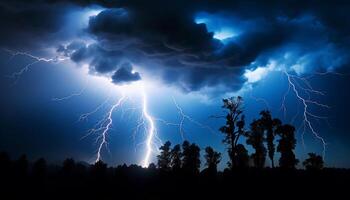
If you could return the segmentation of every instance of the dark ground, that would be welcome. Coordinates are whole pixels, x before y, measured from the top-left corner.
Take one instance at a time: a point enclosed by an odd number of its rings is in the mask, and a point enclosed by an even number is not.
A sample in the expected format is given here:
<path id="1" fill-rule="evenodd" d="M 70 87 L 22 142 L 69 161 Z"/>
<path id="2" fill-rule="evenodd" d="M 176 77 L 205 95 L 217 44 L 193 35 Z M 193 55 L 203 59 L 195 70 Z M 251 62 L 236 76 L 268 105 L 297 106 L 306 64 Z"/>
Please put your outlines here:
<path id="1" fill-rule="evenodd" d="M 350 169 L 324 169 L 320 171 L 270 169 L 245 169 L 215 173 L 203 171 L 199 174 L 194 174 L 182 172 L 165 172 L 154 168 L 144 169 L 135 165 L 129 166 L 120 166 L 116 168 L 105 168 L 105 165 L 97 166 L 87 166 L 80 163 L 73 166 L 58 167 L 54 166 L 47 167 L 29 166 L 29 171 L 16 165 L 8 166 L 1 165 L 1 199 L 125 199 L 208 199 L 236 199 L 243 198 L 250 199 L 254 198 L 265 199 L 307 198 L 314 199 L 328 196 L 332 199 L 348 199 L 350 192 Z"/>

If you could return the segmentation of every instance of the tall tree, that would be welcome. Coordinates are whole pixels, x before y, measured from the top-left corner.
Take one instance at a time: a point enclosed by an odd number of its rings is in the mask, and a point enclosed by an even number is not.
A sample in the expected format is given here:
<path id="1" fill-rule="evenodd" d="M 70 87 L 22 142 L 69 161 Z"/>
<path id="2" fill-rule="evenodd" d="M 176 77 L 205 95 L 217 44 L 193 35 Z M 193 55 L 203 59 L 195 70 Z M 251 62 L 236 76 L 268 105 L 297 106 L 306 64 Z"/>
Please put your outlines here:
<path id="1" fill-rule="evenodd" d="M 228 152 L 230 160 L 229 165 L 232 169 L 233 168 L 237 166 L 237 163 L 235 163 L 235 158 L 237 155 L 236 149 L 239 137 L 241 136 L 245 133 L 244 130 L 244 124 L 245 126 L 244 119 L 243 110 L 242 105 L 243 107 L 243 101 L 242 97 L 238 96 L 237 98 L 232 97 L 227 99 L 223 99 L 223 105 L 222 107 L 227 111 L 226 120 L 226 124 L 219 129 L 225 136 L 225 137 L 223 141 L 228 147 Z"/>
<path id="2" fill-rule="evenodd" d="M 314 153 L 308 153 L 309 158 L 306 159 L 303 163 L 304 167 L 308 170 L 321 170 L 323 168 L 324 162 L 322 156 L 318 155 Z"/>
<path id="3" fill-rule="evenodd" d="M 236 146 L 236 150 L 237 156 L 235 157 L 236 161 L 235 162 L 238 168 L 245 168 L 249 167 L 249 155 L 247 149 L 243 146 L 245 145 L 239 144 Z"/>
<path id="4" fill-rule="evenodd" d="M 168 170 L 170 169 L 171 159 L 171 145 L 170 141 L 166 141 L 160 148 L 160 155 L 157 156 L 158 160 L 158 168 L 162 169 L 163 170 Z"/>
<path id="5" fill-rule="evenodd" d="M 171 166 L 172 170 L 177 171 L 181 168 L 181 162 L 182 162 L 181 160 L 182 156 L 181 147 L 178 143 L 177 145 L 175 145 L 171 151 Z"/>
<path id="6" fill-rule="evenodd" d="M 221 159 L 221 153 L 217 152 L 211 147 L 206 147 L 205 149 L 205 153 L 206 152 L 204 156 L 206 161 L 206 165 L 210 171 L 215 172 L 217 172 L 217 165 L 220 163 Z"/>
<path id="7" fill-rule="evenodd" d="M 271 166 L 274 167 L 274 160 L 275 146 L 274 142 L 276 134 L 277 134 L 276 131 L 281 124 L 281 121 L 278 119 L 277 118 L 273 119 L 270 112 L 267 110 L 265 110 L 260 112 L 261 117 L 260 120 L 264 129 L 264 131 L 266 134 L 266 138 L 268 153 L 269 158 L 271 162 Z"/>
<path id="8" fill-rule="evenodd" d="M 186 172 L 193 174 L 195 174 L 199 173 L 200 163 L 201 165 L 200 156 L 200 149 L 197 145 L 193 143 L 191 145 L 188 141 L 184 141 L 184 142 L 182 146 L 183 150 L 182 163 L 182 167 L 185 171 Z"/>
<path id="9" fill-rule="evenodd" d="M 43 178 L 46 174 L 47 170 L 47 166 L 46 162 L 44 158 L 41 158 L 37 160 L 33 165 L 32 172 L 35 176 L 39 178 Z"/>
<path id="10" fill-rule="evenodd" d="M 252 157 L 254 162 L 254 166 L 258 168 L 263 168 L 265 164 L 266 156 L 266 149 L 264 145 L 264 130 L 262 124 L 260 120 L 254 120 L 250 125 L 250 131 L 246 134 L 247 136 L 247 144 L 251 145 L 254 149 L 255 151 L 256 152 L 252 154 Z"/>
<path id="11" fill-rule="evenodd" d="M 281 168 L 291 168 L 289 169 L 295 168 L 296 164 L 299 162 L 296 158 L 294 152 L 295 147 L 296 145 L 296 141 L 294 133 L 295 132 L 295 128 L 291 125 L 286 124 L 279 127 L 277 131 L 280 136 L 279 142 L 277 147 L 277 151 L 281 153 L 281 158 L 280 156 L 279 164 Z"/>

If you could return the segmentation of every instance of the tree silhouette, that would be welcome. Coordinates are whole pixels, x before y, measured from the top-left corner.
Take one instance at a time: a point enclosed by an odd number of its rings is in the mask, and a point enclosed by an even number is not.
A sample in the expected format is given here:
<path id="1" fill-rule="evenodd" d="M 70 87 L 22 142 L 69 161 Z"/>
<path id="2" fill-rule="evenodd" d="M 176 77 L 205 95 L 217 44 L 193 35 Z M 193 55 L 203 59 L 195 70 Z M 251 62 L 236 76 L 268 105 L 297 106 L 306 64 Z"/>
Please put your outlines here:
<path id="1" fill-rule="evenodd" d="M 245 168 L 249 167 L 249 157 L 248 152 L 244 146 L 245 145 L 239 144 L 236 146 L 236 150 L 237 156 L 234 158 L 236 159 L 235 162 L 236 163 L 238 168 Z"/>
<path id="2" fill-rule="evenodd" d="M 209 171 L 216 172 L 217 172 L 217 164 L 220 163 L 221 159 L 221 153 L 214 151 L 213 148 L 209 147 L 206 147 L 205 150 L 206 154 L 204 156 L 206 161 L 205 165 L 207 166 Z"/>
<path id="3" fill-rule="evenodd" d="M 182 162 L 181 160 L 182 156 L 181 147 L 178 143 L 177 145 L 175 145 L 171 151 L 171 167 L 173 171 L 177 171 L 181 169 L 181 163 L 182 165 L 181 161 Z"/>
<path id="4" fill-rule="evenodd" d="M 154 163 L 150 163 L 148 167 L 149 170 L 153 171 L 157 169 L 155 164 Z"/>
<path id="5" fill-rule="evenodd" d="M 5 176 L 9 174 L 10 166 L 11 166 L 11 162 L 10 158 L 8 154 L 4 152 L 0 152 L 0 175 L 5 175 Z"/>
<path id="6" fill-rule="evenodd" d="M 303 163 L 304 167 L 308 170 L 321 170 L 323 168 L 324 162 L 322 156 L 318 155 L 314 153 L 308 153 L 309 158 L 306 159 Z"/>
<path id="7" fill-rule="evenodd" d="M 21 155 L 19 159 L 15 162 L 15 169 L 18 174 L 18 176 L 22 177 L 26 176 L 28 172 L 28 168 L 29 164 L 27 158 L 28 157 L 24 154 L 22 155 Z"/>
<path id="8" fill-rule="evenodd" d="M 11 160 L 9 155 L 5 152 L 0 152 L 0 179 L 9 176 L 9 174 L 11 167 Z"/>
<path id="9" fill-rule="evenodd" d="M 171 145 L 170 141 L 166 141 L 160 148 L 160 155 L 157 156 L 158 160 L 158 164 L 157 162 L 158 168 L 159 168 L 163 170 L 168 170 L 170 169 L 171 161 Z"/>
<path id="10" fill-rule="evenodd" d="M 227 99 L 223 99 L 223 105 L 222 107 L 227 110 L 226 120 L 226 124 L 219 129 L 225 136 L 224 140 L 223 141 L 228 147 L 228 152 L 230 160 L 229 166 L 231 166 L 231 169 L 237 166 L 235 162 L 235 157 L 237 156 L 236 149 L 239 137 L 244 134 L 244 115 L 242 115 L 243 111 L 242 107 L 243 101 L 242 97 L 238 96 L 237 98 L 232 97 Z"/>
<path id="11" fill-rule="evenodd" d="M 84 164 L 80 163 L 77 163 L 75 167 L 75 175 L 79 177 L 83 177 L 86 173 L 87 172 L 87 168 Z"/>
<path id="12" fill-rule="evenodd" d="M 66 158 L 68 159 L 64 160 L 62 168 L 62 172 L 66 175 L 72 175 L 74 173 L 75 167 L 76 166 L 75 161 L 71 158 Z"/>
<path id="13" fill-rule="evenodd" d="M 183 148 L 182 155 L 182 167 L 184 168 L 188 168 L 190 161 L 191 163 L 190 159 L 191 159 L 190 145 L 189 141 L 185 140 L 182 145 L 182 150 Z"/>
<path id="14" fill-rule="evenodd" d="M 295 168 L 296 164 L 300 161 L 297 160 L 293 151 L 295 148 L 296 144 L 296 140 L 294 135 L 295 129 L 293 126 L 287 124 L 285 125 L 280 126 L 276 132 L 280 135 L 279 143 L 277 147 L 277 151 L 281 153 L 281 156 L 279 160 L 279 164 L 281 168 Z"/>
<path id="15" fill-rule="evenodd" d="M 94 177 L 101 178 L 105 176 L 107 171 L 107 164 L 106 164 L 101 160 L 99 160 L 99 161 L 95 163 L 95 164 L 91 166 L 91 172 Z"/>
<path id="16" fill-rule="evenodd" d="M 258 168 L 263 168 L 265 164 L 266 156 L 266 149 L 264 145 L 264 129 L 260 120 L 254 120 L 250 125 L 250 131 L 246 134 L 247 138 L 246 142 L 250 145 L 255 149 L 255 153 L 252 154 L 252 157 L 254 162 L 254 166 Z"/>
<path id="17" fill-rule="evenodd" d="M 41 158 L 37 160 L 33 165 L 33 167 L 32 171 L 33 175 L 39 178 L 43 178 L 46 174 L 47 170 L 47 167 L 46 162 L 44 158 Z"/>
<path id="18" fill-rule="evenodd" d="M 197 145 L 193 143 L 191 145 L 188 141 L 184 141 L 182 147 L 183 151 L 182 162 L 182 167 L 186 173 L 187 172 L 193 174 L 198 174 L 201 162 L 200 159 L 200 149 Z"/>
<path id="19" fill-rule="evenodd" d="M 271 162 L 271 166 L 274 167 L 274 157 L 275 149 L 274 140 L 277 133 L 276 132 L 277 128 L 281 125 L 281 121 L 278 119 L 272 119 L 271 113 L 267 110 L 265 110 L 260 112 L 261 118 L 260 117 L 260 122 L 261 122 L 265 132 L 266 132 L 266 137 L 268 153 L 269 158 Z"/>

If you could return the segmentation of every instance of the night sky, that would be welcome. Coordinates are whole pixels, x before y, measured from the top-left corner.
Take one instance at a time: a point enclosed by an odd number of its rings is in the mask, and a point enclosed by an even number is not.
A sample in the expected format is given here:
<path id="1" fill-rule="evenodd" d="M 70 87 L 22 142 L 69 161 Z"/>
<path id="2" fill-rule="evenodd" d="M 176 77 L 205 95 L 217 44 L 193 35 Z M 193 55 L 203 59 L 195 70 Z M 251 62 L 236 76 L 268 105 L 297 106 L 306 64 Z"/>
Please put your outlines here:
<path id="1" fill-rule="evenodd" d="M 243 97 L 247 129 L 252 120 L 259 117 L 260 110 L 268 109 L 285 123 L 292 123 L 297 129 L 296 136 L 298 140 L 296 155 L 301 161 L 310 152 L 323 153 L 322 141 L 315 134 L 323 138 L 326 143 L 325 160 L 327 166 L 350 167 L 350 136 L 349 131 L 350 96 L 348 87 L 350 83 L 350 2 L 338 0 L 328 1 L 309 1 L 287 0 L 283 1 L 209 0 L 164 1 L 124 0 L 46 0 L 1 0 L 0 5 L 0 111 L 0 151 L 5 151 L 15 157 L 25 152 L 31 160 L 43 157 L 54 163 L 69 157 L 91 163 L 95 161 L 99 146 L 103 140 L 101 135 L 106 124 L 97 124 L 104 119 L 108 120 L 108 112 L 124 97 L 121 105 L 112 110 L 111 117 L 112 122 L 106 133 L 106 140 L 101 149 L 101 159 L 109 164 L 141 164 L 146 154 L 150 123 L 145 114 L 144 102 L 156 129 L 151 145 L 154 151 L 150 154 L 150 161 L 155 161 L 156 150 L 162 142 L 169 140 L 174 144 L 180 143 L 185 139 L 198 144 L 203 148 L 211 146 L 225 155 L 220 167 L 225 167 L 227 159 L 225 147 L 222 143 L 223 135 L 217 130 L 226 122 L 217 116 L 223 116 L 222 99 L 239 95 Z M 97 131 L 91 134 L 87 131 L 93 128 Z"/>

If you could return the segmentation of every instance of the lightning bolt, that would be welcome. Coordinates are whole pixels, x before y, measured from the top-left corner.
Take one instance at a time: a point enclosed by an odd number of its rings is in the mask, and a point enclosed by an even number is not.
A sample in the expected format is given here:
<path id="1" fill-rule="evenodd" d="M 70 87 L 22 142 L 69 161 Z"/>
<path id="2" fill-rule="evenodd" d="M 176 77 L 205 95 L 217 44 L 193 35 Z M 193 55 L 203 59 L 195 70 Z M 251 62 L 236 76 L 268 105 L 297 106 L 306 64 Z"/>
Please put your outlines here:
<path id="1" fill-rule="evenodd" d="M 309 77 L 302 77 L 288 73 L 285 69 L 282 73 L 286 76 L 288 83 L 288 88 L 282 98 L 281 109 L 286 117 L 287 109 L 285 103 L 287 96 L 292 92 L 303 107 L 302 111 L 303 123 L 302 141 L 304 145 L 304 135 L 307 129 L 309 129 L 316 139 L 321 140 L 323 147 L 323 157 L 325 157 L 326 145 L 327 145 L 324 139 L 316 130 L 312 123 L 312 119 L 326 119 L 326 117 L 315 115 L 310 110 L 310 106 L 312 105 L 324 108 L 331 108 L 327 105 L 311 99 L 311 94 L 322 95 L 326 95 L 321 91 L 315 90 L 307 79 L 317 75 L 340 74 L 331 72 L 317 73 Z M 153 118 L 148 112 L 147 97 L 143 89 L 142 90 L 142 114 L 141 119 L 136 128 L 136 133 L 139 128 L 144 127 L 147 137 L 145 142 L 146 146 L 146 150 L 144 158 L 142 162 L 142 167 L 148 167 L 152 153 L 156 150 L 154 146 L 155 139 L 159 139 L 157 136 L 157 130 L 155 126 L 155 121 L 160 121 L 168 125 L 178 126 L 181 137 L 184 139 L 185 129 L 184 127 L 186 120 L 202 128 L 204 128 L 214 132 L 211 128 L 195 120 L 184 112 L 180 105 L 176 101 L 173 96 L 173 102 L 177 110 L 180 117 L 179 123 L 166 122 L 165 120 Z M 96 124 L 94 128 L 89 130 L 88 134 L 95 133 L 99 135 L 96 140 L 98 147 L 95 163 L 101 159 L 101 152 L 104 147 L 108 145 L 107 139 L 108 133 L 111 128 L 113 123 L 112 114 L 125 100 L 126 96 L 123 94 L 114 105 L 110 108 L 105 117 Z M 57 63 L 69 59 L 66 57 L 57 56 L 53 58 L 48 58 L 36 56 L 26 52 L 14 51 L 6 49 L 4 50 L 11 55 L 10 61 L 17 56 L 25 56 L 31 59 L 32 61 L 24 66 L 18 71 L 9 76 L 17 82 L 23 74 L 30 70 L 36 64 L 41 62 L 52 63 Z M 56 98 L 51 99 L 54 101 L 60 101 L 69 99 L 73 97 L 82 95 L 86 88 L 86 86 L 79 91 L 64 97 Z M 79 117 L 79 121 L 86 120 L 91 115 L 97 112 L 108 100 L 108 99 L 98 106 L 93 111 L 83 114 Z M 264 103 L 268 108 L 269 106 L 265 99 L 255 97 L 251 93 L 251 98 Z M 296 116 L 293 119 L 294 122 Z"/>
<path id="2" fill-rule="evenodd" d="M 141 104 L 142 111 L 140 119 L 138 123 L 135 128 L 134 135 L 143 127 L 145 131 L 146 137 L 145 143 L 146 149 L 145 154 L 141 162 L 143 167 L 148 167 L 151 159 L 152 153 L 158 149 L 154 146 L 157 146 L 155 140 L 162 142 L 157 136 L 157 130 L 155 125 L 155 121 L 148 111 L 148 104 L 146 92 L 142 89 L 142 106 Z M 118 99 L 116 103 L 111 106 L 106 115 L 103 119 L 99 121 L 95 124 L 94 128 L 90 129 L 86 135 L 82 137 L 82 139 L 88 136 L 93 134 L 97 134 L 96 142 L 98 144 L 95 162 L 98 162 L 101 158 L 102 151 L 105 146 L 108 150 L 108 133 L 111 128 L 113 124 L 113 120 L 112 116 L 116 109 L 122 106 L 123 102 L 125 102 L 127 98 L 124 92 L 122 96 Z M 83 114 L 79 117 L 79 121 L 88 119 L 87 118 L 96 112 L 107 103 L 109 99 L 107 99 L 96 107 L 93 111 Z M 133 110 L 137 108 L 131 108 L 127 110 Z"/>
<path id="3" fill-rule="evenodd" d="M 108 111 L 105 118 L 104 118 L 98 122 L 95 126 L 95 128 L 89 130 L 87 135 L 83 137 L 83 138 L 89 135 L 94 134 L 98 134 L 98 138 L 97 136 L 96 141 L 98 144 L 95 163 L 102 159 L 101 158 L 101 151 L 105 145 L 108 150 L 108 146 L 107 135 L 112 126 L 113 122 L 113 113 L 117 108 L 121 106 L 126 97 L 125 94 L 121 94 L 123 95 L 118 99 L 116 103 L 112 105 L 112 106 Z"/>
<path id="4" fill-rule="evenodd" d="M 77 96 L 81 96 L 84 92 L 86 90 L 86 86 L 84 87 L 79 91 L 74 93 L 72 93 L 66 96 L 62 97 L 58 97 L 52 98 L 52 101 L 61 101 L 68 100 L 72 98 Z"/>
<path id="5" fill-rule="evenodd" d="M 328 118 L 324 116 L 320 116 L 312 112 L 311 108 L 315 108 L 330 109 L 330 106 L 313 99 L 314 95 L 323 96 L 326 94 L 321 91 L 314 89 L 309 80 L 315 76 L 323 76 L 331 74 L 340 75 L 344 75 L 339 73 L 335 72 L 314 73 L 310 75 L 305 76 L 301 76 L 295 73 L 288 72 L 285 66 L 277 67 L 275 63 L 271 63 L 263 72 L 274 71 L 279 72 L 283 75 L 281 76 L 286 78 L 288 85 L 288 87 L 282 97 L 280 109 L 283 113 L 284 118 L 286 118 L 287 112 L 287 108 L 286 104 L 287 98 L 291 93 L 295 98 L 297 102 L 296 114 L 292 117 L 291 122 L 292 124 L 300 115 L 301 119 L 301 123 L 297 130 L 297 131 L 301 130 L 301 140 L 304 148 L 305 144 L 304 137 L 306 132 L 310 131 L 314 137 L 322 143 L 322 150 L 323 158 L 325 158 L 326 148 L 326 142 L 324 138 L 318 133 L 312 120 L 326 120 L 326 123 Z M 251 91 L 253 85 L 250 84 L 260 80 L 259 73 L 261 76 L 261 71 L 256 71 L 247 70 L 245 75 L 248 79 L 257 76 L 258 80 L 252 80 L 252 82 L 248 82 L 246 86 Z M 268 107 L 266 100 L 252 96 L 252 92 L 250 97 L 257 101 L 263 101 L 266 105 Z"/>
<path id="6" fill-rule="evenodd" d="M 147 137 L 145 142 L 146 146 L 146 151 L 142 164 L 143 167 L 147 167 L 149 165 L 152 153 L 156 150 L 158 149 L 154 147 L 157 146 L 155 140 L 156 139 L 161 143 L 163 142 L 158 138 L 157 134 L 157 130 L 155 125 L 155 121 L 159 121 L 165 124 L 166 125 L 178 126 L 179 128 L 180 133 L 183 139 L 184 139 L 184 125 L 186 120 L 191 121 L 189 122 L 193 123 L 202 128 L 208 129 L 212 132 L 215 132 L 208 126 L 204 125 L 201 123 L 195 120 L 184 112 L 183 110 L 177 102 L 175 98 L 173 96 L 173 102 L 180 116 L 180 122 L 178 123 L 169 122 L 165 120 L 159 118 L 155 118 L 149 114 L 148 109 L 147 98 L 146 94 L 143 90 L 142 93 L 142 115 L 137 126 L 135 128 L 135 134 L 142 126 L 143 128 L 144 126 Z"/>
<path id="7" fill-rule="evenodd" d="M 303 107 L 303 122 L 304 130 L 302 133 L 302 141 L 304 145 L 304 135 L 307 127 L 309 129 L 314 136 L 316 138 L 322 142 L 323 149 L 322 154 L 323 152 L 323 157 L 325 157 L 326 147 L 326 143 L 323 137 L 321 137 L 317 131 L 315 129 L 312 123 L 311 122 L 311 118 L 322 119 L 326 118 L 325 117 L 316 115 L 312 113 L 311 112 L 309 106 L 312 104 L 321 107 L 326 108 L 330 108 L 329 106 L 310 99 L 310 95 L 309 93 L 321 94 L 322 95 L 323 93 L 312 88 L 310 83 L 304 78 L 294 75 L 290 74 L 286 71 L 283 71 L 283 74 L 287 77 L 288 85 L 288 89 L 283 98 L 282 104 L 284 109 L 286 108 L 285 105 L 285 101 L 286 97 L 291 90 L 295 95 L 298 100 L 302 103 Z M 296 82 L 296 79 L 302 81 L 308 87 L 306 88 L 302 86 Z M 301 94 L 300 89 L 304 91 L 308 96 L 308 98 L 303 97 Z"/>
<path id="8" fill-rule="evenodd" d="M 271 110 L 271 108 L 267 100 L 261 97 L 258 97 L 254 96 L 252 90 L 251 90 L 250 94 L 250 98 L 256 101 L 256 102 L 260 102 L 264 104 L 264 105 L 267 109 Z"/>
<path id="9" fill-rule="evenodd" d="M 89 117 L 97 112 L 109 101 L 111 96 L 108 96 L 108 98 L 97 106 L 94 110 L 91 111 L 80 115 L 79 120 L 78 118 L 79 123 L 80 121 L 84 121 L 88 120 Z"/>
<path id="10" fill-rule="evenodd" d="M 108 144 L 107 137 L 110 130 L 113 124 L 113 112 L 120 107 L 126 98 L 125 94 L 123 93 L 116 103 L 111 106 L 106 115 L 106 116 L 95 124 L 94 128 L 90 129 L 86 135 L 82 137 L 82 139 L 88 136 L 93 134 L 97 134 L 96 142 L 98 144 L 95 162 L 101 161 L 101 154 L 104 147 L 108 148 Z M 142 88 L 142 118 L 141 122 L 137 125 L 137 129 L 144 126 L 147 137 L 145 142 L 146 144 L 146 152 L 142 164 L 143 167 L 147 167 L 151 159 L 151 155 L 156 149 L 153 147 L 155 142 L 154 143 L 155 138 L 161 142 L 161 141 L 157 136 L 157 130 L 155 126 L 155 121 L 148 111 L 147 98 L 146 94 Z M 13 73 L 8 77 L 15 79 L 16 84 L 23 74 L 31 70 L 34 65 L 41 62 L 52 63 L 57 63 L 69 59 L 68 57 L 57 56 L 53 58 L 48 58 L 36 56 L 26 52 L 7 50 L 9 49 L 3 49 L 11 55 L 9 61 L 10 61 L 17 56 L 25 56 L 33 60 L 18 71 Z M 99 110 L 108 102 L 109 98 L 108 98 L 94 109 L 90 112 L 80 115 L 78 121 L 82 121 L 88 119 L 89 116 L 95 113 Z M 79 91 L 68 95 L 63 97 L 58 97 L 52 98 L 52 101 L 62 101 L 70 99 L 74 97 L 82 95 L 86 88 L 86 86 Z"/>
<path id="11" fill-rule="evenodd" d="M 184 113 L 183 109 L 179 105 L 174 97 L 172 97 L 173 101 L 174 104 L 177 110 L 180 117 L 180 122 L 176 125 L 178 125 L 180 134 L 183 140 L 184 140 L 184 135 L 185 133 L 184 128 L 184 124 L 186 120 L 187 120 L 192 123 L 196 125 L 201 128 L 206 129 L 213 133 L 215 133 L 215 132 L 212 128 L 197 121 L 188 115 Z M 174 125 L 173 123 L 169 123 L 167 124 Z"/>
<path id="12" fill-rule="evenodd" d="M 146 152 L 142 165 L 144 167 L 148 167 L 150 160 L 151 155 L 154 150 L 153 149 L 153 140 L 156 135 L 156 130 L 154 121 L 152 117 L 148 112 L 147 101 L 147 97 L 144 91 L 143 90 L 143 94 L 142 101 L 143 101 L 142 106 L 143 104 L 142 112 L 145 119 L 147 120 L 148 124 L 147 136 L 146 143 Z"/>
<path id="13" fill-rule="evenodd" d="M 98 162 L 101 158 L 101 151 L 103 146 L 106 145 L 107 145 L 107 134 L 111 127 L 113 123 L 112 115 L 115 109 L 119 107 L 125 98 L 125 96 L 123 93 L 122 96 L 117 102 L 117 103 L 112 106 L 108 113 L 107 118 L 107 119 L 104 124 L 106 124 L 103 128 L 103 130 L 101 134 L 101 139 L 100 144 L 99 144 L 96 158 L 96 162 Z"/>
<path id="14" fill-rule="evenodd" d="M 11 74 L 11 75 L 8 76 L 16 81 L 13 83 L 16 84 L 22 75 L 28 71 L 36 64 L 41 62 L 52 63 L 57 63 L 68 59 L 68 58 L 57 56 L 53 58 L 49 58 L 39 57 L 26 52 L 17 51 L 13 51 L 8 49 L 2 49 L 7 52 L 11 55 L 11 59 L 10 57 L 9 61 L 16 57 L 17 56 L 25 56 L 31 58 L 33 61 L 27 64 L 18 71 Z"/>

